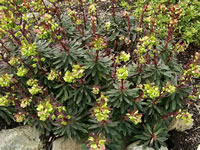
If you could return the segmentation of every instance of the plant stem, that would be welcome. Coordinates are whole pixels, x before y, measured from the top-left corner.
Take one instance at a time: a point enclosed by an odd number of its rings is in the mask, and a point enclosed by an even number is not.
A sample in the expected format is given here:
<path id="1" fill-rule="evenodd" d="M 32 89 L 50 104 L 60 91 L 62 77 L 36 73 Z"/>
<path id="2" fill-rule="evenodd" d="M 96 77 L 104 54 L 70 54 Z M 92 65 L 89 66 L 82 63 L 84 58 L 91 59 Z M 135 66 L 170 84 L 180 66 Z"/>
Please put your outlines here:
<path id="1" fill-rule="evenodd" d="M 96 51 L 96 57 L 95 61 L 97 64 L 99 57 L 99 51 Z"/>
<path id="2" fill-rule="evenodd" d="M 121 83 L 121 85 L 120 90 L 123 91 L 124 87 L 124 80 L 122 78 Z"/>
<path id="3" fill-rule="evenodd" d="M 143 11 L 140 19 L 139 26 L 141 28 L 143 22 L 144 16 L 145 11 L 146 12 L 147 7 L 146 3 L 143 8 Z"/>
<path id="4" fill-rule="evenodd" d="M 115 0 L 112 0 L 112 16 L 115 17 L 115 5 L 114 7 L 115 3 Z"/>
<path id="5" fill-rule="evenodd" d="M 83 14 L 84 27 L 86 30 L 86 16 L 85 11 L 82 0 L 78 0 L 80 1 Z"/>

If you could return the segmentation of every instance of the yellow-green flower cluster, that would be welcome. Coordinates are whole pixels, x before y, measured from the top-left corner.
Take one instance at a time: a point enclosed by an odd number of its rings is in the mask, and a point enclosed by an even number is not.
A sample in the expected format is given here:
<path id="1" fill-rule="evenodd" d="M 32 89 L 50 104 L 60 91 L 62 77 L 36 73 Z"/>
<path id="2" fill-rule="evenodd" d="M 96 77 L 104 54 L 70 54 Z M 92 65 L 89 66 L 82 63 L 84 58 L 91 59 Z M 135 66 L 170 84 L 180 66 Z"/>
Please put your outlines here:
<path id="1" fill-rule="evenodd" d="M 23 66 L 21 66 L 21 67 L 17 69 L 17 76 L 23 77 L 24 76 L 28 73 L 28 69 L 27 69 Z"/>
<path id="2" fill-rule="evenodd" d="M 74 81 L 74 77 L 73 77 L 71 72 L 69 71 L 68 71 L 64 74 L 66 75 L 62 78 L 66 81 L 64 82 L 72 83 Z"/>
<path id="3" fill-rule="evenodd" d="M 29 92 L 33 95 L 35 95 L 41 93 L 42 93 L 42 89 L 38 84 L 38 80 L 34 79 L 30 79 L 27 81 L 27 85 L 32 87 L 31 88 L 28 88 Z"/>
<path id="4" fill-rule="evenodd" d="M 10 61 L 8 63 L 13 66 L 17 65 L 18 63 L 19 65 L 19 58 L 15 57 L 11 57 Z"/>
<path id="5" fill-rule="evenodd" d="M 56 20 L 52 19 L 52 15 L 45 13 L 42 17 L 42 21 L 45 22 L 45 23 L 50 25 L 50 30 L 48 31 L 52 30 L 50 31 L 54 31 L 60 26 L 54 21 Z"/>
<path id="6" fill-rule="evenodd" d="M 31 8 L 36 11 L 42 14 L 43 14 L 45 13 L 44 9 L 45 7 L 42 2 L 43 1 L 39 0 L 37 1 L 31 1 L 29 2 L 30 8 Z M 46 7 L 50 7 L 52 5 L 50 4 L 46 4 Z"/>
<path id="7" fill-rule="evenodd" d="M 1 32 L 0 37 L 4 38 L 3 37 L 3 35 L 7 33 L 6 32 L 10 30 L 11 29 L 15 29 L 16 27 L 15 21 L 16 19 L 14 16 L 13 12 L 9 10 L 7 11 L 5 12 L 7 13 L 2 14 L 2 16 L 0 22 L 0 34 Z M 2 9 L 6 8 L 7 10 L 7 7 L 4 7 L 0 6 L 1 9 L 2 8 Z M 12 38 L 11 35 L 10 37 Z M 2 10 L 1 12 L 3 12 Z"/>
<path id="8" fill-rule="evenodd" d="M 77 25 L 81 25 L 82 24 L 82 20 L 80 19 L 76 19 L 75 25 L 76 24 Z"/>
<path id="9" fill-rule="evenodd" d="M 13 75 L 11 74 L 6 73 L 6 74 L 0 76 L 0 86 L 3 87 L 9 87 L 11 83 L 13 83 L 12 79 Z"/>
<path id="10" fill-rule="evenodd" d="M 200 99 L 200 93 L 198 93 L 194 95 L 189 95 L 188 98 L 193 100 L 197 100 Z"/>
<path id="11" fill-rule="evenodd" d="M 74 78 L 78 79 L 82 78 L 84 74 L 83 74 L 85 70 L 85 68 L 83 65 L 82 67 L 79 65 L 73 65 L 72 73 L 74 77 Z"/>
<path id="12" fill-rule="evenodd" d="M 46 60 L 43 56 L 41 59 L 42 63 L 43 62 Z"/>
<path id="13" fill-rule="evenodd" d="M 193 118 L 192 117 L 193 115 L 186 111 L 179 110 L 179 113 L 176 117 L 176 119 L 180 119 L 184 121 L 185 123 L 189 123 L 193 122 Z"/>
<path id="14" fill-rule="evenodd" d="M 16 122 L 23 122 L 24 121 L 26 116 L 25 113 L 19 112 L 19 113 L 14 115 L 16 119 Z"/>
<path id="15" fill-rule="evenodd" d="M 40 104 L 37 107 L 37 111 L 39 112 L 37 112 L 39 119 L 40 117 L 40 120 L 44 121 L 48 119 L 49 118 L 51 118 L 53 120 L 57 119 L 60 123 L 60 124 L 65 126 L 66 125 L 68 124 L 69 120 L 71 120 L 71 116 L 69 115 L 64 114 L 66 110 L 65 106 L 54 106 L 54 104 L 51 104 L 51 102 L 49 98 L 46 99 L 46 100 L 42 102 L 41 100 Z"/>
<path id="16" fill-rule="evenodd" d="M 100 134 L 96 136 L 90 136 L 88 139 L 90 148 L 88 149 L 93 150 L 105 150 L 105 148 L 106 138 L 102 135 Z"/>
<path id="17" fill-rule="evenodd" d="M 34 31 L 40 39 L 47 39 L 51 37 L 51 32 L 48 31 L 50 30 L 46 30 L 44 26 L 38 26 L 40 27 L 36 26 L 35 25 Z"/>
<path id="18" fill-rule="evenodd" d="M 35 44 L 36 43 L 29 44 L 28 42 L 24 41 L 20 42 L 22 43 L 21 50 L 21 54 L 24 56 L 33 56 L 37 55 L 37 48 Z"/>
<path id="19" fill-rule="evenodd" d="M 105 28 L 107 31 L 110 30 L 111 22 L 107 21 L 109 22 L 105 22 Z"/>
<path id="20" fill-rule="evenodd" d="M 43 25 L 44 26 L 36 26 L 35 25 L 34 30 L 38 37 L 42 39 L 46 39 L 50 38 L 50 41 L 53 41 L 52 37 L 53 35 L 53 31 L 54 32 L 58 29 L 59 25 L 56 23 L 55 22 L 52 18 L 51 20 L 51 15 L 47 14 L 43 15 L 43 23 L 44 21 L 47 25 L 48 23 L 49 28 L 45 28 L 47 27 Z M 55 35 L 53 36 L 56 36 L 57 39 L 61 39 L 61 35 Z"/>
<path id="21" fill-rule="evenodd" d="M 75 17 L 77 13 L 77 12 L 71 9 L 67 8 L 67 13 L 70 18 L 71 16 L 71 18 L 74 22 L 76 18 Z"/>
<path id="22" fill-rule="evenodd" d="M 56 1 L 54 0 L 48 0 L 52 3 L 54 3 Z"/>
<path id="23" fill-rule="evenodd" d="M 59 74 L 61 74 L 61 72 L 58 73 L 56 70 L 52 69 L 50 73 L 48 75 L 48 80 L 54 80 L 58 78 Z"/>
<path id="24" fill-rule="evenodd" d="M 56 107 L 56 108 L 59 113 L 63 111 L 67 111 L 66 110 L 65 106 L 60 106 Z"/>
<path id="25" fill-rule="evenodd" d="M 92 43 L 94 50 L 98 51 L 103 49 L 106 48 L 106 44 L 104 43 L 103 38 L 99 37 L 95 38 L 95 39 Z"/>
<path id="26" fill-rule="evenodd" d="M 144 84 L 144 89 L 142 85 L 139 85 L 139 88 L 142 89 L 144 93 L 143 98 L 151 97 L 149 98 L 153 99 L 157 97 L 160 96 L 160 92 L 159 87 L 154 85 L 155 84 L 148 83 L 146 84 Z"/>
<path id="27" fill-rule="evenodd" d="M 96 15 L 96 8 L 97 4 L 95 3 L 94 3 L 90 5 L 88 9 L 89 14 L 94 15 Z"/>
<path id="28" fill-rule="evenodd" d="M 22 20 L 26 21 L 28 24 L 24 25 L 26 30 L 28 30 L 31 25 L 35 22 L 36 16 L 35 14 L 37 13 L 33 14 L 35 13 L 28 13 L 30 14 L 25 13 L 23 14 L 22 15 Z M 34 17 L 35 17 L 35 18 L 34 19 Z"/>
<path id="29" fill-rule="evenodd" d="M 129 10 L 133 7 L 129 5 L 129 3 L 124 0 L 122 0 L 120 4 L 124 9 Z"/>
<path id="30" fill-rule="evenodd" d="M 51 117 L 52 121 L 53 120 L 57 119 L 60 123 L 60 124 L 64 126 L 68 125 L 68 123 L 71 119 L 72 117 L 69 115 L 65 114 L 66 110 L 65 106 L 57 106 L 59 107 L 54 107 L 54 111 L 55 110 L 53 115 Z"/>
<path id="31" fill-rule="evenodd" d="M 195 58 L 194 63 L 190 64 L 190 67 L 186 70 L 184 70 L 184 76 L 187 76 L 185 75 L 193 77 L 200 78 L 200 65 L 198 61 L 199 61 L 200 57 L 200 56 L 196 55 L 198 56 L 195 56 Z"/>
<path id="32" fill-rule="evenodd" d="M 94 115 L 95 119 L 99 122 L 108 120 L 110 111 L 107 105 L 108 99 L 102 92 L 100 97 L 101 98 L 99 98 L 96 100 L 97 104 L 97 106 L 93 108 Z"/>
<path id="33" fill-rule="evenodd" d="M 41 101 L 39 105 L 37 105 L 37 110 L 38 112 L 37 111 L 38 117 L 41 119 L 39 120 L 45 121 L 54 111 L 53 105 L 51 104 L 49 100 L 43 101 L 45 102 Z"/>
<path id="34" fill-rule="evenodd" d="M 62 114 L 58 116 L 57 119 L 61 119 L 61 123 L 60 121 L 61 125 L 67 126 L 65 125 L 68 125 L 69 120 L 71 120 L 71 116 L 69 115 L 64 115 Z"/>
<path id="35" fill-rule="evenodd" d="M 184 52 L 187 47 L 188 46 L 184 43 L 185 44 L 176 43 L 175 48 L 175 52 L 178 53 Z"/>
<path id="36" fill-rule="evenodd" d="M 115 59 L 115 63 L 119 64 L 118 63 L 120 62 L 119 57 L 120 56 L 116 56 Z"/>
<path id="37" fill-rule="evenodd" d="M 143 28 L 137 27 L 135 30 L 138 32 L 142 32 Z"/>
<path id="38" fill-rule="evenodd" d="M 94 86 L 92 92 L 92 93 L 96 95 L 99 94 L 100 89 L 99 88 L 98 86 Z"/>
<path id="39" fill-rule="evenodd" d="M 123 51 L 120 53 L 120 60 L 125 62 L 129 61 L 130 57 L 130 56 L 129 52 L 128 54 Z"/>
<path id="40" fill-rule="evenodd" d="M 138 48 L 134 51 L 138 54 L 139 58 L 138 57 L 139 63 L 144 64 L 146 62 L 143 56 L 146 52 L 147 54 L 147 50 L 149 52 L 149 56 L 152 57 L 153 57 L 155 53 L 159 53 L 159 51 L 153 49 L 153 45 L 154 46 L 158 44 L 158 42 L 155 36 L 151 35 L 149 36 L 144 36 L 144 37 L 140 39 L 140 43 L 138 43 L 137 47 Z"/>
<path id="41" fill-rule="evenodd" d="M 198 88 L 196 93 L 192 95 L 191 93 L 188 97 L 188 98 L 194 100 L 200 100 L 200 88 L 199 90 Z"/>
<path id="42" fill-rule="evenodd" d="M 9 106 L 11 102 L 12 102 L 9 98 L 10 93 L 6 93 L 6 95 L 5 96 L 1 96 L 0 94 L 0 106 Z"/>
<path id="43" fill-rule="evenodd" d="M 52 18 L 53 17 L 49 14 L 45 13 L 42 17 L 42 21 L 47 21 L 49 24 L 50 22 Z"/>
<path id="44" fill-rule="evenodd" d="M 73 65 L 73 67 L 72 72 L 68 71 L 66 72 L 64 77 L 62 78 L 66 81 L 64 82 L 72 83 L 75 79 L 79 79 L 83 77 L 85 69 L 85 67 L 83 66 L 77 65 Z"/>
<path id="45" fill-rule="evenodd" d="M 137 124 L 142 122 L 141 117 L 142 119 L 142 114 L 140 113 L 138 113 L 138 109 L 137 111 L 133 111 L 132 113 L 128 113 L 125 115 L 129 118 L 130 122 L 131 120 L 136 126 Z"/>
<path id="46" fill-rule="evenodd" d="M 168 82 L 165 87 L 162 88 L 162 93 L 165 92 L 172 94 L 173 93 L 176 91 L 176 87 L 173 85 L 172 85 Z"/>
<path id="47" fill-rule="evenodd" d="M 77 15 L 77 12 L 69 8 L 67 8 L 67 13 L 69 17 L 72 19 L 73 22 L 77 25 L 81 25 L 82 24 L 82 20 L 81 20 L 79 15 Z M 78 1 L 79 2 L 79 1 Z M 83 2 L 83 1 L 82 2 Z M 84 3 L 83 3 L 84 4 Z"/>
<path id="48" fill-rule="evenodd" d="M 127 67 L 123 66 L 125 67 L 118 68 L 117 71 L 116 75 L 117 75 L 118 80 L 126 80 L 128 76 L 128 71 Z"/>
<path id="49" fill-rule="evenodd" d="M 141 39 L 139 40 L 142 42 L 141 47 L 142 48 L 152 49 L 153 46 L 158 44 L 158 42 L 155 36 L 151 35 L 149 36 L 145 36 Z"/>
<path id="50" fill-rule="evenodd" d="M 32 101 L 32 97 L 30 98 L 24 98 L 21 102 L 20 107 L 25 108 L 30 105 L 30 104 Z"/>

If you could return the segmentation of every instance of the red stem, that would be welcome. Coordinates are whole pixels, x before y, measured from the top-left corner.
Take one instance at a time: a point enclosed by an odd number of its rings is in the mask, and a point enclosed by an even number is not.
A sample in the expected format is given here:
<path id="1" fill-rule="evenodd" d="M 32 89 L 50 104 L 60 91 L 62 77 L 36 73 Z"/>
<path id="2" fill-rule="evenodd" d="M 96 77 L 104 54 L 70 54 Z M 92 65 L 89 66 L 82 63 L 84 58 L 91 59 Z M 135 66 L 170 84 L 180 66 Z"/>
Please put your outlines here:
<path id="1" fill-rule="evenodd" d="M 146 12 L 147 7 L 146 3 L 143 8 L 143 11 L 140 19 L 139 26 L 140 28 L 142 25 L 144 17 L 144 13 Z"/>
<path id="2" fill-rule="evenodd" d="M 116 76 L 117 65 L 119 64 L 115 63 L 114 68 L 113 74 L 113 78 L 117 77 Z"/>
<path id="3" fill-rule="evenodd" d="M 122 92 L 124 88 L 124 80 L 122 78 L 121 83 L 121 87 L 120 88 Z"/>
<path id="4" fill-rule="evenodd" d="M 142 69 L 143 67 L 141 64 L 139 68 L 140 68 L 140 73 L 144 70 Z"/>
<path id="5" fill-rule="evenodd" d="M 0 39 L 0 43 L 1 43 L 3 48 L 8 52 L 10 52 L 10 51 L 4 44 Z"/>
<path id="6" fill-rule="evenodd" d="M 58 17 L 61 27 L 63 26 L 62 23 L 61 17 L 58 7 L 56 6 L 56 2 L 53 3 L 53 4 L 56 10 L 56 16 Z"/>
<path id="7" fill-rule="evenodd" d="M 127 16 L 128 22 L 128 33 L 130 37 L 131 28 L 130 21 L 130 16 Z"/>
<path id="8" fill-rule="evenodd" d="M 83 14 L 84 26 L 85 30 L 86 28 L 86 16 L 85 11 L 82 0 L 80 0 L 81 5 Z"/>
<path id="9" fill-rule="evenodd" d="M 95 27 L 95 22 L 94 21 L 96 20 L 92 19 L 92 29 L 93 35 L 95 35 L 96 25 Z"/>
<path id="10" fill-rule="evenodd" d="M 61 45 L 65 50 L 67 53 L 69 50 L 70 49 L 66 47 L 61 40 L 58 40 Z"/>
<path id="11" fill-rule="evenodd" d="M 173 29 L 174 31 L 172 23 L 170 27 L 168 25 L 168 35 L 166 40 L 165 49 L 167 49 L 169 43 L 173 35 Z"/>
<path id="12" fill-rule="evenodd" d="M 115 14 L 115 7 L 114 9 L 115 0 L 112 0 L 112 15 L 114 18 Z"/>
<path id="13" fill-rule="evenodd" d="M 22 34 L 26 39 L 28 42 L 29 40 L 26 35 L 23 29 L 20 29 L 20 30 Z"/>
<path id="14" fill-rule="evenodd" d="M 95 62 L 97 63 L 99 58 L 99 51 L 96 51 L 96 58 Z"/>
<path id="15" fill-rule="evenodd" d="M 15 36 L 12 32 L 9 32 L 14 39 L 18 44 L 20 47 L 22 45 L 20 40 L 16 37 Z"/>
<path id="16" fill-rule="evenodd" d="M 159 99 L 160 97 L 161 99 L 161 94 L 160 96 L 156 98 L 153 102 L 155 104 Z"/>

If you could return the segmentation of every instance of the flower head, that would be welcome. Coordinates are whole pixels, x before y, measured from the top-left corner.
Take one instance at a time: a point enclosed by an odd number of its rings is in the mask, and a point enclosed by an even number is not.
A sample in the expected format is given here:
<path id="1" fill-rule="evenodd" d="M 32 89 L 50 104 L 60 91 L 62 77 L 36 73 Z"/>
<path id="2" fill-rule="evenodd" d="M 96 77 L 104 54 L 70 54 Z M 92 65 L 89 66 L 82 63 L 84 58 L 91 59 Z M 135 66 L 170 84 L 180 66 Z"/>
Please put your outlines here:
<path id="1" fill-rule="evenodd" d="M 129 61 L 130 57 L 130 54 L 126 54 L 123 50 L 120 54 L 120 60 L 124 61 L 125 62 Z"/>
<path id="2" fill-rule="evenodd" d="M 128 76 L 128 71 L 127 67 L 120 67 L 122 68 L 118 68 L 117 71 L 116 75 L 117 75 L 118 80 L 126 80 Z"/>
<path id="3" fill-rule="evenodd" d="M 24 76 L 28 73 L 28 69 L 27 69 L 23 66 L 21 66 L 21 67 L 17 69 L 17 76 L 23 77 Z"/>
<path id="4" fill-rule="evenodd" d="M 13 75 L 11 74 L 6 73 L 6 74 L 0 76 L 0 86 L 2 87 L 6 87 L 11 86 L 9 85 L 14 82 L 12 80 Z"/>

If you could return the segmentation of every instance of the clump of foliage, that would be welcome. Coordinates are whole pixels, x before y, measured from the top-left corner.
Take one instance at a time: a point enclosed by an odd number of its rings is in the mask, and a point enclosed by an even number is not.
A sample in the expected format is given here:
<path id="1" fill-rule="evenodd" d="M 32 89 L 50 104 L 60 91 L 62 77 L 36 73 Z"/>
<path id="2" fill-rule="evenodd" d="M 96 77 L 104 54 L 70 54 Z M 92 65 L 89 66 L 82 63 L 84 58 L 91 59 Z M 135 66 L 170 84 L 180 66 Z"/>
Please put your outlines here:
<path id="1" fill-rule="evenodd" d="M 113 0 L 109 1 L 97 0 L 65 0 L 61 1 L 55 0 L 34 0 L 30 1 L 22 0 L 0 0 L 0 59 L 8 65 L 8 71 L 0 76 L 0 106 L 14 108 L 16 121 L 34 125 L 48 134 L 53 131 L 54 135 L 79 138 L 85 138 L 89 150 L 119 149 L 123 136 L 133 136 L 129 141 L 139 140 L 142 144 L 158 149 L 168 139 L 168 125 L 173 118 L 180 114 L 179 110 L 184 110 L 184 102 L 188 97 L 195 100 L 199 100 L 199 88 L 192 86 L 195 78 L 200 78 L 200 58 L 198 54 L 185 65 L 180 64 L 177 60 L 177 55 L 185 50 L 190 42 L 199 43 L 198 39 L 191 28 L 198 32 L 198 20 L 195 25 L 193 22 L 200 12 L 197 1 L 182 0 L 184 1 L 164 0 L 147 1 L 139 0 L 131 2 L 123 0 Z M 194 8 L 197 16 L 186 13 Z M 184 24 L 189 24 L 194 27 L 185 28 Z M 192 7 L 186 7 L 188 3 Z M 188 32 L 192 32 L 190 36 Z"/>

